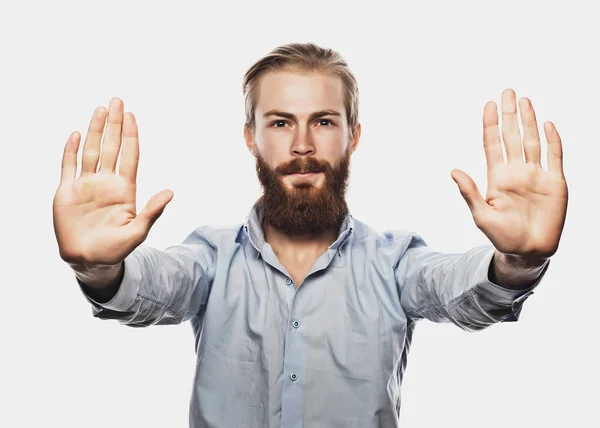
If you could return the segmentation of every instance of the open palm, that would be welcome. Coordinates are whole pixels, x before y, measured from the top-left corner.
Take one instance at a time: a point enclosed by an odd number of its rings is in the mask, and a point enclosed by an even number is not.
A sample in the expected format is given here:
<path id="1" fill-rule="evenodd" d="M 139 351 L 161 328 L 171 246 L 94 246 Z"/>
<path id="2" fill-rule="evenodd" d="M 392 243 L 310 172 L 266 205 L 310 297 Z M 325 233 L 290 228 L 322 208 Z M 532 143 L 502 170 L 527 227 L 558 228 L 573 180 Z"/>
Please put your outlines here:
<path id="1" fill-rule="evenodd" d="M 61 256 L 65 261 L 76 264 L 111 265 L 119 263 L 146 238 L 151 227 L 172 197 L 172 191 L 166 190 L 154 195 L 140 214 L 136 213 L 136 179 L 139 157 L 138 129 L 132 113 L 123 114 L 123 102 L 116 97 L 111 102 L 108 111 L 101 107 L 94 112 L 83 149 L 81 175 L 76 179 L 78 149 L 80 140 L 80 133 L 74 132 L 68 139 L 63 155 L 61 180 L 53 202 L 54 226 Z M 115 170 L 120 152 L 119 173 Z"/>
<path id="2" fill-rule="evenodd" d="M 483 139 L 487 165 L 487 194 L 484 200 L 471 177 L 459 170 L 453 170 L 452 175 L 469 207 L 476 225 L 482 230 L 499 252 L 538 258 L 551 257 L 557 250 L 565 221 L 568 198 L 568 192 L 562 165 L 562 142 L 555 127 L 550 121 L 543 124 L 548 146 L 548 171 L 541 167 L 541 148 L 536 117 L 530 101 L 523 97 L 519 103 L 523 133 L 523 139 L 519 129 L 515 91 L 508 89 L 502 93 L 502 137 L 506 153 L 506 164 L 504 160 L 499 130 L 497 106 L 494 102 L 488 102 L 484 108 L 483 121 Z"/>

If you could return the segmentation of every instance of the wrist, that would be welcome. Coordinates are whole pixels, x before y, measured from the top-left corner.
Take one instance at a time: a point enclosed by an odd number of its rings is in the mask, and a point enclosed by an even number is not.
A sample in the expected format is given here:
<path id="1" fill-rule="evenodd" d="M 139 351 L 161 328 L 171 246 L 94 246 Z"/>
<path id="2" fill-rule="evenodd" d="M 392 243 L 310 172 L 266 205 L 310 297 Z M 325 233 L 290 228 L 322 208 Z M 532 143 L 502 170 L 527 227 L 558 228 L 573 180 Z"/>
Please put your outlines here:
<path id="1" fill-rule="evenodd" d="M 103 288 L 113 286 L 116 282 L 120 282 L 124 268 L 124 263 L 121 262 L 115 265 L 86 265 L 69 263 L 79 281 L 91 288 Z"/>
<path id="2" fill-rule="evenodd" d="M 534 284 L 539 278 L 549 261 L 549 258 L 536 256 L 507 254 L 496 251 L 493 258 L 493 262 L 491 266 L 490 279 L 494 282 L 501 286 L 514 289 L 527 288 Z"/>
<path id="3" fill-rule="evenodd" d="M 505 266 L 512 269 L 526 270 L 533 269 L 540 269 L 544 267 L 549 261 L 549 257 L 543 257 L 535 255 L 524 255 L 508 254 L 497 251 L 494 257 L 498 257 L 498 261 Z"/>

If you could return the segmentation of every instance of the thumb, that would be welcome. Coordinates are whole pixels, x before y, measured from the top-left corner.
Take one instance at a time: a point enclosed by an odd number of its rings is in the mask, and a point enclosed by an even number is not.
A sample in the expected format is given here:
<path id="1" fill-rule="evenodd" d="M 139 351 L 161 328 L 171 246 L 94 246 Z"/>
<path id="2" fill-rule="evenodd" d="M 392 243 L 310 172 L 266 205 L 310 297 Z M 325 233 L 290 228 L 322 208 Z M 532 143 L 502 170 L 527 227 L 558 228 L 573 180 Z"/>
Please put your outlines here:
<path id="1" fill-rule="evenodd" d="M 162 214 L 166 206 L 172 199 L 174 195 L 172 191 L 167 189 L 160 192 L 152 196 L 143 209 L 132 222 L 138 230 L 139 229 L 145 237 L 153 225 Z"/>
<path id="2" fill-rule="evenodd" d="M 470 176 L 458 169 L 451 170 L 451 176 L 457 185 L 461 194 L 465 200 L 474 218 L 487 207 L 487 204 L 481 195 L 474 181 Z"/>

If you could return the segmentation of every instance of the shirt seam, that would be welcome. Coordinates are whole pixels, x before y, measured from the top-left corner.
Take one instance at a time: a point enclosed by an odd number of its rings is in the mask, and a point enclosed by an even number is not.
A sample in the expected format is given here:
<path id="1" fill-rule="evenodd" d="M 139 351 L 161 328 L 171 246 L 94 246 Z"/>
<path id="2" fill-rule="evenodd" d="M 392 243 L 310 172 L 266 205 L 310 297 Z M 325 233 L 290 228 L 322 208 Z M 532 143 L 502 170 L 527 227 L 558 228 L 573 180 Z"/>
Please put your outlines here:
<path id="1" fill-rule="evenodd" d="M 138 292 L 137 295 L 138 296 L 141 298 L 148 300 L 152 302 L 160 305 L 165 307 L 169 305 L 156 298 L 152 296 L 145 294 L 142 292 Z"/>
<path id="2" fill-rule="evenodd" d="M 186 313 L 179 313 L 178 311 L 174 310 L 172 306 L 159 300 L 160 299 L 154 298 L 155 297 L 148 295 L 142 293 L 144 292 L 138 292 L 137 296 L 138 296 L 143 299 L 150 301 L 156 304 L 161 306 L 163 309 L 162 315 L 164 316 L 165 312 L 170 311 L 173 315 L 174 317 L 178 319 L 182 318 L 185 314 Z"/>

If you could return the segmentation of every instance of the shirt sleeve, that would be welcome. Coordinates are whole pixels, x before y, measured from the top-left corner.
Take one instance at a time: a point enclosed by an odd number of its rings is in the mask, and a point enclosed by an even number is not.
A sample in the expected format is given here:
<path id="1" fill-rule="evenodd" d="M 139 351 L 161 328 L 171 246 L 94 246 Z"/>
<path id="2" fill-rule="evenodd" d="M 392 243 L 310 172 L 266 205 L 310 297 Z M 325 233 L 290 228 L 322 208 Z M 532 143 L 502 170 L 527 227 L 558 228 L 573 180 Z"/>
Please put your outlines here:
<path id="1" fill-rule="evenodd" d="M 124 275 L 116 295 L 108 302 L 100 303 L 87 294 L 77 278 L 80 289 L 92 307 L 93 316 L 102 319 L 113 319 L 131 327 L 143 327 L 153 325 L 179 324 L 190 319 L 203 310 L 206 304 L 212 283 L 217 252 L 215 246 L 197 229 L 180 244 L 168 247 L 164 250 L 159 250 L 143 244 L 138 247 L 124 259 Z"/>
<path id="2" fill-rule="evenodd" d="M 534 291 L 547 271 L 548 263 L 534 284 L 527 288 L 516 290 L 502 287 L 489 281 L 489 270 L 495 250 L 493 246 L 480 246 L 460 254 L 446 254 L 432 251 L 420 236 L 411 233 L 403 244 L 404 250 L 396 267 L 395 273 L 403 310 L 412 319 L 427 319 L 434 322 L 450 322 L 467 331 L 480 330 L 500 322 L 517 321 L 524 302 Z"/>

